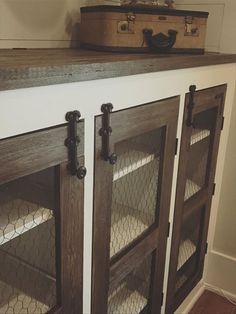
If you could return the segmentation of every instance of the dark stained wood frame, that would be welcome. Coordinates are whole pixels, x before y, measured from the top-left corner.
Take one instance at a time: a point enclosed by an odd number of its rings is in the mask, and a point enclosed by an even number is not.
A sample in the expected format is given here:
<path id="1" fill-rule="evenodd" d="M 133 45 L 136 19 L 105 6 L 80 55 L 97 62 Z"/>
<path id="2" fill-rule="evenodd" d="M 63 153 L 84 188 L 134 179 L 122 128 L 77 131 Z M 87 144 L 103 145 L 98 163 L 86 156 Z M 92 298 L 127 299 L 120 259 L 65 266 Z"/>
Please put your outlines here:
<path id="1" fill-rule="evenodd" d="M 188 152 L 190 147 L 191 127 L 187 127 L 186 123 L 188 112 L 187 108 L 189 100 L 189 94 L 186 94 L 184 117 L 183 123 L 179 165 L 174 218 L 173 227 L 172 243 L 170 261 L 167 296 L 166 307 L 166 313 L 170 314 L 174 312 L 182 302 L 184 299 L 200 280 L 202 276 L 204 264 L 205 252 L 209 221 L 212 195 L 215 173 L 221 129 L 226 91 L 227 85 L 222 85 L 197 91 L 194 96 L 194 107 L 193 114 L 195 114 L 206 111 L 212 108 L 215 108 L 217 113 L 214 128 L 211 135 L 211 141 L 208 161 L 205 187 L 184 203 L 185 184 L 188 156 Z M 198 251 L 198 266 L 194 275 L 181 289 L 182 290 L 175 294 L 175 288 L 177 269 L 178 257 L 182 223 L 191 216 L 195 210 L 199 210 L 203 208 L 205 209 L 200 242 L 200 247 Z"/>
<path id="2" fill-rule="evenodd" d="M 68 160 L 68 153 L 65 144 L 65 140 L 67 137 L 67 125 L 57 127 L 43 130 L 10 138 L 1 140 L 0 145 L 1 154 L 0 159 L 0 182 L 3 184 L 50 167 L 56 166 L 56 176 L 55 180 L 56 200 L 55 216 L 56 242 L 57 292 L 58 304 L 47 313 L 78 314 L 82 313 L 82 293 L 83 271 L 83 213 L 84 181 L 79 179 L 75 176 L 71 176 L 67 168 Z M 81 136 L 81 141 L 78 150 L 78 157 L 80 165 L 84 163 L 83 156 L 83 144 L 84 140 Z M 84 123 L 80 122 L 78 126 L 78 133 L 83 134 Z M 31 269 L 32 277 L 38 274 Z M 13 258 L 9 259 L 14 267 L 15 263 Z M 43 280 L 42 275 L 38 275 L 40 280 Z M 44 280 L 50 284 L 49 279 Z M 32 287 L 27 289 L 32 292 Z M 43 298 L 43 293 L 42 296 L 37 296 Z"/>
<path id="3" fill-rule="evenodd" d="M 89 6 L 81 7 L 80 11 L 81 13 L 94 12 L 114 12 L 125 13 L 129 12 L 143 14 L 159 15 L 180 16 L 186 16 L 203 17 L 207 18 L 209 14 L 208 12 L 201 11 L 179 10 L 169 10 L 169 8 L 154 7 L 146 6 L 134 6 L 130 5 L 126 6 L 104 5 L 96 5 L 94 6 Z"/>
<path id="4" fill-rule="evenodd" d="M 159 313 L 161 308 L 163 278 L 164 274 L 165 254 L 168 229 L 168 222 L 174 158 L 175 153 L 176 135 L 179 105 L 179 97 L 174 97 L 165 100 L 151 103 L 112 113 L 110 117 L 110 124 L 113 130 L 111 135 L 110 144 L 110 149 L 113 153 L 115 143 L 144 133 L 149 131 L 163 127 L 165 131 L 162 162 L 161 187 L 159 192 L 160 200 L 160 207 L 158 225 L 154 224 L 136 240 L 129 245 L 121 254 L 110 260 L 111 197 L 112 195 L 112 165 L 102 160 L 101 155 L 101 138 L 98 131 L 101 127 L 101 116 L 96 117 L 95 170 L 94 203 L 93 249 L 92 299 L 92 314 L 107 314 L 107 304 L 109 284 L 113 288 L 139 263 L 146 257 L 152 254 L 153 258 L 152 277 L 150 299 L 148 313 L 153 314 Z"/>

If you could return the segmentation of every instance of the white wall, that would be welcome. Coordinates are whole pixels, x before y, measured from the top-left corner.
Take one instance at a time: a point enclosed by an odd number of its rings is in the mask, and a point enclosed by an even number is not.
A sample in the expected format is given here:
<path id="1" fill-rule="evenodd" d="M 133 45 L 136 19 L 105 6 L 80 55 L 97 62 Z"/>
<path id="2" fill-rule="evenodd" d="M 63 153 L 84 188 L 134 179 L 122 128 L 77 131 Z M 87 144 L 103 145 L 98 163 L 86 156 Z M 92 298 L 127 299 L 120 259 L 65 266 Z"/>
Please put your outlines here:
<path id="1" fill-rule="evenodd" d="M 176 8 L 179 9 L 196 10 L 209 12 L 208 22 L 207 26 L 206 43 L 206 51 L 217 52 L 220 50 L 221 35 L 222 33 L 225 6 L 224 1 L 218 2 L 214 0 L 214 4 L 210 1 L 202 1 L 200 2 L 196 0 L 178 0 L 174 3 L 176 3 Z"/>
<path id="2" fill-rule="evenodd" d="M 79 13 L 80 5 L 83 5 L 83 0 L 0 0 L 0 48 L 24 48 L 33 47 L 37 48 L 46 47 L 69 47 L 76 44 L 77 28 L 77 24 L 79 20 Z"/>
<path id="3" fill-rule="evenodd" d="M 210 51 L 226 53 L 236 53 L 236 0 L 206 0 L 202 1 L 196 0 L 175 0 L 176 7 L 180 9 L 200 10 L 209 12 L 208 27 L 207 31 L 206 46 L 207 50 Z"/>
<path id="4" fill-rule="evenodd" d="M 236 258 L 236 195 L 235 191 L 236 187 L 236 106 L 234 106 L 231 119 L 231 123 L 230 132 L 227 148 L 226 162 L 224 167 L 223 182 L 221 191 L 221 195 L 218 214 L 216 224 L 215 234 L 214 241 L 214 249 L 218 251 Z M 236 274 L 236 268 L 235 271 Z M 236 281 L 235 284 L 236 287 Z"/>
<path id="5" fill-rule="evenodd" d="M 0 0 L 0 48 L 53 47 L 64 47 L 77 46 L 78 24 L 80 17 L 80 6 L 104 2 L 119 2 L 119 0 Z M 208 51 L 220 51 L 227 52 L 232 50 L 236 51 L 236 45 L 235 34 L 233 30 L 236 26 L 236 0 L 206 0 L 200 2 L 196 0 L 176 0 L 177 8 L 181 8 L 210 11 L 207 35 L 207 44 L 206 46 Z"/>

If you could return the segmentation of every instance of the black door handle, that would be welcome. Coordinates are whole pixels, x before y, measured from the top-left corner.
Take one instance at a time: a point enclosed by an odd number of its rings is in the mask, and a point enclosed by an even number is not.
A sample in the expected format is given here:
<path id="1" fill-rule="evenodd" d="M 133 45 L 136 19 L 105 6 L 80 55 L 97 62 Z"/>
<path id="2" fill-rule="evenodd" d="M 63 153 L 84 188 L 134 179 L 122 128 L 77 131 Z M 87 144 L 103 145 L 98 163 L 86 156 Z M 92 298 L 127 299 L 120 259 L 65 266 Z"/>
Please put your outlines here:
<path id="1" fill-rule="evenodd" d="M 176 41 L 177 34 L 178 32 L 174 30 L 168 30 L 168 36 L 162 33 L 159 33 L 155 35 L 153 35 L 153 30 L 151 29 L 143 29 L 143 31 L 144 37 L 148 46 L 153 50 L 159 52 L 164 52 L 170 50 L 174 45 Z"/>

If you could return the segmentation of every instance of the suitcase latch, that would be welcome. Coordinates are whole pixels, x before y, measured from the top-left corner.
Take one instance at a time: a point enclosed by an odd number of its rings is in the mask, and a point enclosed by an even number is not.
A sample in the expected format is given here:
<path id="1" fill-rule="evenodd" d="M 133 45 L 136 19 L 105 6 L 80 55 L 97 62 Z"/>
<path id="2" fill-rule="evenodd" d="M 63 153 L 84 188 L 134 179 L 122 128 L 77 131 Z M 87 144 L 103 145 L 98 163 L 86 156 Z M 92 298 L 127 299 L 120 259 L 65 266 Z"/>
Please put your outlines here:
<path id="1" fill-rule="evenodd" d="M 127 16 L 127 21 L 134 22 L 136 18 L 136 15 L 132 13 L 128 13 Z"/>
<path id="2" fill-rule="evenodd" d="M 134 27 L 136 16 L 135 14 L 131 13 L 127 13 L 126 16 L 126 20 L 118 21 L 117 26 L 117 31 L 118 33 L 129 34 L 133 34 L 134 32 Z"/>
<path id="3" fill-rule="evenodd" d="M 199 35 L 199 29 L 196 23 L 195 22 L 194 17 L 190 16 L 186 16 L 188 17 L 185 17 L 185 34 L 183 35 L 188 36 L 193 36 L 198 37 Z"/>

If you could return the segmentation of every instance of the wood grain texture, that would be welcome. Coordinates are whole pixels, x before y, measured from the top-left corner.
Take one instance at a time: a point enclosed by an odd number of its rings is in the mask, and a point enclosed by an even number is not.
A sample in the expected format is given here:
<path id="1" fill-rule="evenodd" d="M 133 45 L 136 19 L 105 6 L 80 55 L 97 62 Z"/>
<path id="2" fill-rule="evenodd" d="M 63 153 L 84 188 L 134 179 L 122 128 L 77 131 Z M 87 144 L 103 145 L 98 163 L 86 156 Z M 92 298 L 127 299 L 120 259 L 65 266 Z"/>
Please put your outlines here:
<path id="1" fill-rule="evenodd" d="M 46 274 L 42 271 L 35 271 L 33 266 L 29 267 L 26 263 L 19 262 L 16 255 L 13 259 L 10 255 L 0 251 L 0 264 L 2 271 L 0 271 L 0 276 L 2 280 L 9 284 L 13 282 L 16 287 L 29 295 L 33 295 L 37 299 L 47 304 L 47 300 L 49 296 L 50 287 L 55 285 L 55 280 L 57 287 L 57 296 L 58 302 L 61 307 L 58 313 L 67 314 L 78 314 L 82 313 L 83 246 L 83 199 L 84 191 L 83 180 L 78 180 L 77 176 L 71 176 L 67 168 L 68 160 L 68 152 L 64 142 L 67 137 L 67 125 L 44 130 L 5 139 L 0 141 L 1 156 L 0 177 L 1 184 L 19 178 L 22 185 L 28 182 L 29 187 L 30 181 L 34 191 L 35 175 L 33 174 L 30 178 L 25 176 L 53 166 L 57 167 L 55 182 L 56 188 L 55 199 L 57 204 L 54 212 L 56 223 L 56 262 L 57 274 L 56 279 L 51 275 Z M 80 122 L 78 126 L 78 135 L 80 135 L 81 141 L 77 152 L 80 165 L 84 163 L 83 156 L 83 127 L 84 123 Z M 45 186 L 39 194 L 49 193 L 50 189 L 50 181 L 49 184 L 49 191 Z M 29 279 L 27 282 L 24 275 L 28 273 Z M 17 186 L 13 184 L 13 192 Z M 34 288 L 35 282 L 38 284 Z M 54 313 L 52 309 L 49 313 Z M 22 193 L 26 194 L 27 190 Z"/>
<path id="2" fill-rule="evenodd" d="M 52 293 L 54 291 L 55 283 L 56 279 L 53 277 L 33 267 L 26 262 L 23 261 L 17 257 L 2 250 L 0 250 L 0 276 L 1 280 L 12 287 L 19 289 L 23 293 L 49 306 L 49 307 L 53 306 L 55 300 L 53 300 Z"/>
<path id="3" fill-rule="evenodd" d="M 177 130 L 178 110 L 178 104 L 179 98 L 175 98 L 176 104 L 176 111 L 172 111 L 175 116 L 169 118 L 168 122 L 166 126 L 166 134 L 164 152 L 161 177 L 161 181 L 160 200 L 159 227 L 159 231 L 160 235 L 158 241 L 156 253 L 156 266 L 153 274 L 154 278 L 152 285 L 152 292 L 151 305 L 152 313 L 161 313 L 162 297 L 161 292 L 163 288 L 164 273 L 165 267 L 165 255 L 167 243 L 168 231 L 168 225 L 170 202 L 170 198 L 172 185 L 173 167 L 175 152 L 176 134 Z"/>
<path id="4" fill-rule="evenodd" d="M 83 212 L 84 190 L 84 180 L 80 180 L 75 176 L 68 175 L 67 164 L 65 163 L 60 166 L 60 213 L 61 229 L 60 233 L 61 247 L 61 293 L 62 313 L 65 314 L 69 313 L 74 314 L 78 314 L 82 313 L 83 269 Z M 79 160 L 80 164 L 84 164 L 82 156 Z"/>
<path id="5" fill-rule="evenodd" d="M 178 111 L 179 97 L 174 97 L 165 100 L 146 104 L 129 109 L 113 112 L 110 117 L 110 125 L 112 128 L 112 132 L 110 140 L 110 151 L 113 152 L 116 144 L 142 134 L 147 134 L 147 132 L 163 128 L 163 145 L 161 149 L 161 159 L 160 174 L 158 178 L 158 185 L 156 210 L 157 222 L 150 227 L 142 234 L 110 260 L 110 239 L 111 219 L 112 197 L 112 166 L 107 162 L 101 160 L 101 138 L 98 134 L 101 127 L 101 116 L 96 117 L 96 130 L 95 183 L 93 242 L 93 276 L 92 309 L 93 314 L 107 313 L 107 308 L 108 288 L 115 288 L 130 271 L 132 269 L 148 255 L 153 254 L 152 281 L 151 287 L 148 313 L 155 314 L 160 312 L 164 271 L 165 256 L 168 227 L 168 222 L 172 175 L 175 147 L 176 131 L 178 116 Z"/>
<path id="6" fill-rule="evenodd" d="M 0 90 L 5 90 L 38 86 L 44 86 L 48 85 L 108 78 L 138 74 L 168 70 L 179 69 L 236 62 L 236 54 L 215 54 L 193 55 L 179 55 L 157 54 L 146 53 L 140 54 L 127 54 L 90 51 L 79 49 L 28 49 L 18 50 L 2 49 L 0 52 Z"/>
<path id="7" fill-rule="evenodd" d="M 102 126 L 102 121 L 101 116 L 96 118 L 95 122 L 96 128 L 95 127 L 96 132 L 95 171 L 94 180 L 95 178 L 94 193 L 94 202 L 93 225 L 93 258 L 92 281 L 92 314 L 107 313 L 107 300 L 109 284 L 109 269 L 110 247 L 111 214 L 110 216 L 112 197 L 112 183 L 113 166 L 101 159 L 101 136 L 99 136 L 99 131 Z"/>
<path id="8" fill-rule="evenodd" d="M 11 138 L 4 139 L 0 141 L 0 148 L 1 152 L 0 159 L 0 180 L 2 184 L 9 181 L 32 173 L 47 168 L 51 167 L 68 160 L 68 149 L 65 145 L 65 141 L 68 135 L 67 125 L 26 134 Z M 84 138 L 83 137 L 83 127 L 84 123 L 80 121 L 78 128 L 78 134 L 81 139 L 77 153 L 80 157 L 83 153 Z"/>
<path id="9" fill-rule="evenodd" d="M 151 255 L 156 248 L 158 239 L 158 235 L 159 231 L 158 229 L 154 229 L 154 231 L 152 232 L 142 240 L 135 246 L 126 254 L 110 267 L 110 277 L 109 288 L 112 290 L 116 289 L 119 285 L 122 280 L 130 273 L 133 271 L 135 265 L 137 265 L 143 260 L 150 255 Z"/>
<path id="10" fill-rule="evenodd" d="M 226 90 L 227 85 L 222 85 L 211 88 L 197 91 L 194 98 L 195 105 L 193 111 L 193 115 L 215 108 L 216 112 L 215 121 L 212 127 L 212 132 L 211 141 L 209 145 L 209 150 L 206 175 L 204 188 L 190 199 L 184 202 L 185 185 L 186 179 L 190 146 L 191 128 L 187 127 L 185 122 L 187 121 L 188 112 L 189 94 L 186 95 L 184 118 L 180 154 L 180 160 L 178 172 L 178 176 L 175 209 L 173 233 L 172 237 L 171 260 L 169 271 L 167 298 L 167 313 L 170 314 L 174 312 L 197 283 L 201 279 L 204 265 L 205 251 L 211 206 L 212 194 L 220 136 L 221 130 L 221 124 L 223 113 Z M 201 235 L 199 242 L 197 262 L 197 266 L 194 272 L 183 286 L 177 292 L 175 291 L 177 268 L 180 242 L 184 224 L 195 212 L 204 209 L 204 212 L 201 224 Z"/>
<path id="11" fill-rule="evenodd" d="M 235 314 L 236 312 L 236 306 L 232 304 L 226 299 L 225 298 L 214 293 L 210 291 L 206 290 L 201 296 L 190 311 L 189 314 Z"/>

